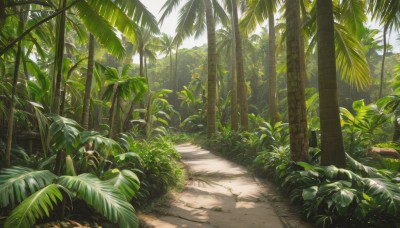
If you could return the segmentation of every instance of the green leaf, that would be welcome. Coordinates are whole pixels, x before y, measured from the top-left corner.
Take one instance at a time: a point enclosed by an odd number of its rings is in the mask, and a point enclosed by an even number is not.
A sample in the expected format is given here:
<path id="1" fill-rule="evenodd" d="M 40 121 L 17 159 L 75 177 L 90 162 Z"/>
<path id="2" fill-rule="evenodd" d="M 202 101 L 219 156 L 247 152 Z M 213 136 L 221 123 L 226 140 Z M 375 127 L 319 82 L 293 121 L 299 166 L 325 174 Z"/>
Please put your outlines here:
<path id="1" fill-rule="evenodd" d="M 305 162 L 297 162 L 296 164 L 304 168 L 304 170 L 310 170 L 314 169 L 314 165 L 313 167 L 312 165 Z"/>
<path id="2" fill-rule="evenodd" d="M 130 203 L 126 201 L 126 197 L 122 194 L 110 184 L 102 181 L 92 174 L 86 174 L 88 173 L 77 176 L 63 176 L 59 178 L 59 184 L 75 192 L 79 198 L 85 201 L 88 205 L 92 206 L 94 210 L 101 214 L 111 222 L 118 223 L 120 227 L 138 227 L 138 221 L 134 209 Z"/>
<path id="3" fill-rule="evenodd" d="M 354 195 L 353 191 L 356 191 L 353 189 L 341 189 L 332 196 L 332 199 L 335 204 L 340 206 L 340 207 L 344 208 L 350 205 L 353 200 L 355 195 Z"/>
<path id="4" fill-rule="evenodd" d="M 332 179 L 336 177 L 338 173 L 338 168 L 337 168 L 334 166 L 326 166 L 328 167 L 324 167 L 325 174 L 328 178 Z"/>
<path id="5" fill-rule="evenodd" d="M 30 195 L 49 184 L 57 177 L 54 174 L 47 170 L 42 170 L 38 171 L 23 167 L 13 167 L 6 169 L 2 170 L 0 174 L 0 208 L 6 207 L 11 204 L 12 208 L 13 207 L 24 200 Z"/>
<path id="6" fill-rule="evenodd" d="M 305 201 L 308 200 L 314 199 L 316 197 L 318 190 L 318 186 L 313 186 L 305 189 L 303 189 L 302 196 Z"/>
<path id="7" fill-rule="evenodd" d="M 56 184 L 52 184 L 38 191 L 23 201 L 19 206 L 14 209 L 10 215 L 6 220 L 4 226 L 6 228 L 20 228 L 32 227 L 35 223 L 37 219 L 41 219 L 46 216 L 49 217 L 50 213 L 54 208 L 58 201 L 62 201 L 63 197 Z"/>
<path id="8" fill-rule="evenodd" d="M 140 183 L 139 179 L 136 174 L 129 170 L 125 170 L 113 169 L 105 173 L 102 179 L 104 180 L 115 188 L 117 189 L 126 197 L 127 201 L 131 201 L 133 197 L 139 189 L 140 187 Z"/>

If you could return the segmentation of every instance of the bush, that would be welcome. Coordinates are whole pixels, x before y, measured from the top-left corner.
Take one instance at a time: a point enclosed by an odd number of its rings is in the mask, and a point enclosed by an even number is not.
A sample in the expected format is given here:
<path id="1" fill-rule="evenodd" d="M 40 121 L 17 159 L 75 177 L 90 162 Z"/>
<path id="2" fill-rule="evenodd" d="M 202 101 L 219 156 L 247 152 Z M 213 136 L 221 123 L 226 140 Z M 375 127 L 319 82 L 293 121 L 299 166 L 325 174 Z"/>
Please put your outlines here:
<path id="1" fill-rule="evenodd" d="M 140 166 L 137 168 L 142 171 L 138 173 L 139 178 L 141 182 L 141 187 L 138 193 L 134 196 L 133 203 L 135 205 L 142 206 L 150 199 L 156 198 L 166 193 L 170 189 L 181 186 L 183 183 L 183 172 L 179 163 L 180 156 L 174 148 L 172 143 L 161 137 L 162 138 L 156 138 L 150 141 L 136 141 L 130 144 L 130 151 L 132 151 L 139 155 L 140 159 Z"/>

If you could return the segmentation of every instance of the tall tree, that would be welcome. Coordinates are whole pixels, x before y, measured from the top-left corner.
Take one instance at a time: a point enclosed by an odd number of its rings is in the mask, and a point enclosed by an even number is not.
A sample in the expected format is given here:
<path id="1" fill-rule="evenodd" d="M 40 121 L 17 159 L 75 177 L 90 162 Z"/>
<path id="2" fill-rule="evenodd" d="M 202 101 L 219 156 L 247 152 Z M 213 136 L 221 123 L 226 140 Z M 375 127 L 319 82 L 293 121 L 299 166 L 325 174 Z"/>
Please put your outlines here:
<path id="1" fill-rule="evenodd" d="M 95 45 L 94 37 L 91 33 L 89 36 L 89 41 L 88 48 L 89 52 L 88 59 L 88 63 L 86 81 L 85 88 L 83 104 L 82 119 L 82 125 L 84 129 L 89 130 L 89 124 L 90 104 L 90 96 L 91 92 L 94 66 L 94 49 L 95 49 L 94 45 Z"/>
<path id="2" fill-rule="evenodd" d="M 242 44 L 242 40 L 241 35 L 239 30 L 238 13 L 237 0 L 231 0 L 232 6 L 232 11 L 233 27 L 235 42 L 235 54 L 236 66 L 237 88 L 238 86 L 237 93 L 237 98 L 239 106 L 241 123 L 241 127 L 244 131 L 248 129 L 248 108 L 247 91 L 247 87 L 244 72 L 244 62 Z"/>
<path id="3" fill-rule="evenodd" d="M 268 63 L 269 69 L 268 73 L 269 83 L 269 93 L 268 98 L 269 110 L 268 108 L 270 118 L 272 123 L 274 123 L 278 121 L 279 120 L 277 102 L 278 102 L 277 95 L 277 83 L 276 60 L 276 45 L 275 22 L 274 15 L 273 11 L 271 11 L 268 16 L 269 34 L 269 48 Z"/>
<path id="4" fill-rule="evenodd" d="M 268 99 L 268 109 L 270 118 L 272 122 L 278 121 L 277 92 L 277 84 L 276 61 L 276 45 L 275 22 L 274 13 L 275 13 L 277 4 L 281 1 L 279 0 L 247 0 L 247 9 L 241 22 L 241 26 L 249 33 L 255 29 L 257 24 L 262 24 L 268 18 L 268 26 L 269 36 L 268 47 L 269 45 L 268 63 L 264 63 L 268 66 L 268 77 L 269 81 L 268 92 L 269 90 Z"/>
<path id="5" fill-rule="evenodd" d="M 218 3 L 218 1 L 204 0 L 186 0 L 185 3 L 180 10 L 180 14 L 176 31 L 177 33 L 176 37 L 179 40 L 194 34 L 197 38 L 207 28 L 208 52 L 208 71 L 207 106 L 207 134 L 209 138 L 217 132 L 216 124 L 216 115 L 217 87 L 216 72 L 217 74 L 216 63 L 217 59 L 216 52 L 215 18 L 226 16 L 221 6 Z M 178 6 L 181 1 L 179 0 L 168 0 L 162 7 L 163 14 L 159 21 L 162 23 L 166 16 L 170 14 L 174 8 Z"/>
<path id="6" fill-rule="evenodd" d="M 321 135 L 321 165 L 334 165 L 340 167 L 345 167 L 345 155 L 341 130 L 339 113 L 337 89 L 336 70 L 335 42 L 334 39 L 334 28 L 333 7 L 332 0 L 317 0 L 317 15 L 318 49 L 318 72 L 319 94 L 320 121 Z"/>
<path id="7" fill-rule="evenodd" d="M 287 87 L 288 109 L 289 121 L 290 141 L 291 159 L 294 161 L 308 161 L 308 147 L 307 128 L 306 109 L 305 98 L 304 83 L 301 62 L 304 61 L 301 48 L 301 30 L 300 9 L 299 0 L 286 1 L 286 27 L 287 63 Z"/>

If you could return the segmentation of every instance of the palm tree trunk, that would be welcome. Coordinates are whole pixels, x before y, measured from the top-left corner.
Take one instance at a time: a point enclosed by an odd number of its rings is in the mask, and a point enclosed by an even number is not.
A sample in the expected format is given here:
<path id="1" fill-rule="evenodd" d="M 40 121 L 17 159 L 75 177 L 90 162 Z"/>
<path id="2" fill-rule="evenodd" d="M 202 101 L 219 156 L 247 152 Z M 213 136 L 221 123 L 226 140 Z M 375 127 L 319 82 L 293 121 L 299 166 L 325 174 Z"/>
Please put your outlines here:
<path id="1" fill-rule="evenodd" d="M 87 76 L 86 80 L 84 97 L 83 104 L 82 121 L 82 125 L 84 129 L 88 130 L 89 126 L 90 103 L 90 95 L 91 91 L 93 74 L 94 64 L 94 38 L 93 34 L 89 34 L 89 51 Z"/>
<path id="2" fill-rule="evenodd" d="M 269 102 L 268 101 L 269 107 L 269 114 L 271 121 L 273 124 L 279 120 L 278 114 L 277 101 L 277 84 L 276 61 L 276 40 L 275 27 L 274 14 L 271 12 L 269 15 L 269 64 L 268 62 L 269 68 L 268 66 L 269 72 L 269 94 L 268 98 Z"/>
<path id="3" fill-rule="evenodd" d="M 174 93 L 174 97 L 173 95 L 174 101 L 174 103 L 173 103 L 176 109 L 179 107 L 179 102 L 177 94 L 179 88 L 178 81 L 178 56 L 179 44 L 177 44 L 175 56 L 175 68 L 174 83 L 173 87 Z"/>
<path id="4" fill-rule="evenodd" d="M 334 36 L 334 25 L 332 1 L 321 0 L 317 0 L 317 21 L 318 43 L 318 71 L 319 93 L 320 120 L 321 136 L 321 166 L 334 165 L 338 167 L 345 167 L 345 155 L 340 122 L 337 90 L 336 67 L 336 62 Z"/>
<path id="5" fill-rule="evenodd" d="M 286 19 L 287 29 L 286 33 L 287 49 L 287 87 L 288 109 L 289 120 L 290 142 L 291 157 L 292 161 L 308 161 L 308 150 L 307 127 L 306 113 L 305 96 L 304 88 L 301 70 L 301 64 L 302 58 L 300 41 L 301 43 L 300 32 L 300 9 L 299 0 L 286 1 Z"/>
<path id="6" fill-rule="evenodd" d="M 173 62 L 172 51 L 169 52 L 170 69 L 170 73 L 169 77 L 170 87 L 172 91 L 174 89 L 173 82 L 174 84 L 173 75 Z"/>
<path id="7" fill-rule="evenodd" d="M 238 92 L 237 96 L 240 109 L 241 127 L 244 131 L 248 129 L 248 108 L 247 91 L 247 87 L 244 74 L 244 63 L 242 45 L 242 41 L 239 29 L 238 20 L 238 11 L 236 3 L 236 0 L 232 0 L 232 4 L 233 20 L 234 26 L 235 42 L 236 52 L 237 84 L 238 87 L 237 92 Z"/>
<path id="8" fill-rule="evenodd" d="M 54 99 L 51 111 L 56 114 L 60 114 L 61 94 L 62 69 L 63 61 L 64 46 L 65 34 L 65 26 L 66 16 L 65 12 L 62 12 L 57 18 L 57 37 L 56 50 L 54 66 L 53 83 L 54 89 L 53 87 L 54 93 Z M 67 7 L 66 6 L 67 1 L 65 0 L 61 0 L 59 9 Z"/>
<path id="9" fill-rule="evenodd" d="M 141 77 L 142 77 L 146 76 L 144 74 L 144 52 L 141 48 L 139 51 L 139 73 Z"/>
<path id="10" fill-rule="evenodd" d="M 16 91 L 17 87 L 18 77 L 21 54 L 21 43 L 23 41 L 18 42 L 18 47 L 15 59 L 14 76 L 13 81 L 12 94 L 11 98 L 10 107 L 8 118 L 7 139 L 6 144 L 5 159 L 5 163 L 6 167 L 10 167 L 11 157 L 11 153 L 13 134 L 14 117 L 15 107 Z"/>
<path id="11" fill-rule="evenodd" d="M 238 131 L 239 120 L 238 111 L 238 99 L 237 91 L 238 87 L 237 85 L 236 64 L 236 55 L 235 34 L 233 33 L 232 45 L 231 62 L 231 130 L 234 131 Z M 232 22 L 232 27 L 234 27 L 233 20 Z"/>
<path id="12" fill-rule="evenodd" d="M 204 0 L 206 11 L 207 34 L 208 44 L 208 86 L 207 109 L 207 135 L 210 139 L 217 131 L 216 126 L 216 101 L 217 97 L 216 80 L 216 47 L 215 21 L 212 6 L 211 0 Z"/>
<path id="13" fill-rule="evenodd" d="M 379 98 L 381 98 L 382 97 L 383 89 L 384 70 L 385 66 L 385 62 L 387 50 L 387 26 L 384 27 L 383 36 L 383 48 L 382 63 L 381 68 L 380 83 Z"/>

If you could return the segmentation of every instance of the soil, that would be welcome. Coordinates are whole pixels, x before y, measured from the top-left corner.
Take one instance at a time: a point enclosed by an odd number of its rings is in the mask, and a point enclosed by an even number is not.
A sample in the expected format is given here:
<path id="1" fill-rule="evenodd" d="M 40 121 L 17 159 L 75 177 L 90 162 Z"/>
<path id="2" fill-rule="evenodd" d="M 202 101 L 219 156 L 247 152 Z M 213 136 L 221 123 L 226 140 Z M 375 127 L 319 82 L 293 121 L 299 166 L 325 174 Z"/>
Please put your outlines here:
<path id="1" fill-rule="evenodd" d="M 232 228 L 255 228 L 266 227 L 270 228 L 291 227 L 314 227 L 310 224 L 303 222 L 298 215 L 299 213 L 297 209 L 290 206 L 288 200 L 280 194 L 278 190 L 274 184 L 267 181 L 258 179 L 249 174 L 244 168 L 223 158 L 217 156 L 197 146 L 190 144 L 184 144 L 175 147 L 182 156 L 182 161 L 187 171 L 187 178 L 184 190 L 178 193 L 174 193 L 170 200 L 155 209 L 149 214 L 140 213 L 139 218 L 142 227 L 155 227 L 159 228 L 180 227 L 209 227 Z"/>

